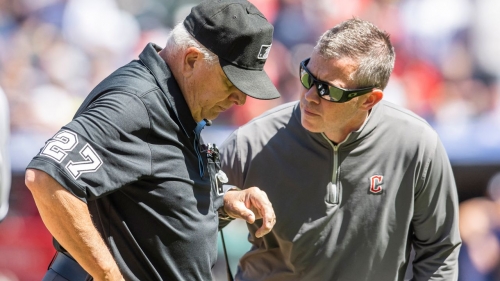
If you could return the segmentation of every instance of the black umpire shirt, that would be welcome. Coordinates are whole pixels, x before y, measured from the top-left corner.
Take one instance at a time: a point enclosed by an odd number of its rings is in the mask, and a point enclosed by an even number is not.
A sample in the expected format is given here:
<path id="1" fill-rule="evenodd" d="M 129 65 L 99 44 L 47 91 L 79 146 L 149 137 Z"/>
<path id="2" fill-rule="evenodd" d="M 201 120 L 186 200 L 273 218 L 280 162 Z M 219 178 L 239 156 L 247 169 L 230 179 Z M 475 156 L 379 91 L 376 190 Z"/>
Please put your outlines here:
<path id="1" fill-rule="evenodd" d="M 45 171 L 76 197 L 87 203 L 94 223 L 104 239 L 126 280 L 211 280 L 211 268 L 216 261 L 218 216 L 216 211 L 222 204 L 222 195 L 215 189 L 215 169 L 207 164 L 207 154 L 202 152 L 204 174 L 202 178 L 197 156 L 194 130 L 196 125 L 185 100 L 165 61 L 158 55 L 159 47 L 149 43 L 137 59 L 117 70 L 99 84 L 86 99 L 71 122 L 65 126 L 48 141 L 27 167 Z M 57 250 L 63 250 L 56 242 Z"/>

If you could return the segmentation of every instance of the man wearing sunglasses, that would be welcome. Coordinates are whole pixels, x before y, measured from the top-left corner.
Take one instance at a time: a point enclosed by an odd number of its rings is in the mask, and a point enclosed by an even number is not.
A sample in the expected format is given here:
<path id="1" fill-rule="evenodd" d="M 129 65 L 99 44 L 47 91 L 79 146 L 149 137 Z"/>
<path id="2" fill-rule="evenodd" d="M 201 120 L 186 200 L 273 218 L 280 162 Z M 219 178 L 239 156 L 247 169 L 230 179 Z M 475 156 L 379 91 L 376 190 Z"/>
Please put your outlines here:
<path id="1" fill-rule="evenodd" d="M 359 19 L 350 19 L 329 30 L 321 36 L 310 57 L 299 65 L 299 77 L 302 87 L 299 101 L 280 106 L 264 114 L 238 129 L 226 140 L 221 149 L 223 170 L 227 173 L 229 183 L 244 188 L 257 186 L 266 192 L 273 206 L 278 221 L 269 235 L 259 238 L 254 235 L 259 225 L 248 225 L 252 248 L 240 259 L 236 280 L 373 280 L 378 281 L 405 280 L 405 273 L 413 274 L 413 280 L 457 280 L 457 258 L 461 242 L 458 230 L 458 201 L 455 183 L 448 157 L 436 133 L 424 120 L 408 110 L 382 100 L 384 91 L 394 66 L 395 54 L 388 35 L 370 23 Z M 415 254 L 414 261 L 410 262 L 412 248 Z"/>

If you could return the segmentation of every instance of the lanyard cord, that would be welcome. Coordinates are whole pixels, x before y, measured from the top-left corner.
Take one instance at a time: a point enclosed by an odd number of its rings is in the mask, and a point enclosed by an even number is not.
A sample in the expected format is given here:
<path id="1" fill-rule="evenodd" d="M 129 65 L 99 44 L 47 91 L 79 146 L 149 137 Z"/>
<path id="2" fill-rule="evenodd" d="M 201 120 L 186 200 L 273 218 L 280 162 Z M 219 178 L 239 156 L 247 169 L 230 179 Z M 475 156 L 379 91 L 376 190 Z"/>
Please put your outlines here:
<path id="1" fill-rule="evenodd" d="M 206 125 L 210 126 L 211 122 L 205 119 L 201 120 L 203 121 L 198 122 L 196 127 L 194 131 L 195 135 L 194 142 L 194 148 L 198 158 L 199 169 L 200 175 L 203 179 L 204 172 L 204 169 L 203 162 L 200 151 L 200 145 L 199 143 L 201 131 L 205 126 Z M 226 262 L 226 268 L 228 277 L 228 281 L 234 281 L 232 273 L 230 268 L 229 263 L 225 242 L 222 229 L 220 231 L 224 254 Z"/>
<path id="2" fill-rule="evenodd" d="M 207 123 L 207 122 L 204 118 L 202 121 L 198 122 L 196 127 L 194 131 L 195 135 L 194 140 L 193 146 L 194 144 L 194 149 L 197 155 L 199 168 L 200 177 L 203 178 L 204 173 L 204 169 L 203 160 L 201 156 L 200 149 L 200 142 L 199 144 L 201 131 L 204 128 Z"/>
<path id="3" fill-rule="evenodd" d="M 226 268 L 228 277 L 228 281 L 234 281 L 233 276 L 230 269 L 228 257 L 226 249 L 225 242 L 222 229 L 220 229 L 221 238 L 223 247 L 224 254 L 226 262 Z"/>

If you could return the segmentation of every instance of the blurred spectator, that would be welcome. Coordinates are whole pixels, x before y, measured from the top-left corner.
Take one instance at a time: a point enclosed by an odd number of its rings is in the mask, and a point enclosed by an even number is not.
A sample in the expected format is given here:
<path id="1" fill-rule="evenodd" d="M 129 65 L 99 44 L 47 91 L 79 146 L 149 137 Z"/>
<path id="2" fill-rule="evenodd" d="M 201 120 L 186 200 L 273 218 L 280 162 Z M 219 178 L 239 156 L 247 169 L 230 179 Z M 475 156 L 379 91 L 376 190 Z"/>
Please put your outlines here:
<path id="1" fill-rule="evenodd" d="M 500 281 L 500 173 L 496 173 L 489 182 L 487 190 L 489 197 L 468 199 L 460 204 L 460 230 L 463 243 L 459 259 L 459 281 Z"/>
<path id="2" fill-rule="evenodd" d="M 494 0 L 475 0 L 474 3 L 474 9 L 471 9 L 473 21 L 471 25 L 471 49 L 476 61 L 478 68 L 485 72 L 498 77 L 500 74 L 500 59 L 498 55 L 498 50 L 500 50 L 500 33 L 489 29 L 494 26 L 499 26 L 500 22 L 500 1 Z"/>
<path id="3" fill-rule="evenodd" d="M 8 148 L 10 132 L 9 119 L 9 113 L 8 102 L 4 94 L 2 89 L 0 87 L 0 222 L 6 217 L 9 207 L 9 199 L 11 179 L 10 159 L 9 154 L 9 146 Z"/>

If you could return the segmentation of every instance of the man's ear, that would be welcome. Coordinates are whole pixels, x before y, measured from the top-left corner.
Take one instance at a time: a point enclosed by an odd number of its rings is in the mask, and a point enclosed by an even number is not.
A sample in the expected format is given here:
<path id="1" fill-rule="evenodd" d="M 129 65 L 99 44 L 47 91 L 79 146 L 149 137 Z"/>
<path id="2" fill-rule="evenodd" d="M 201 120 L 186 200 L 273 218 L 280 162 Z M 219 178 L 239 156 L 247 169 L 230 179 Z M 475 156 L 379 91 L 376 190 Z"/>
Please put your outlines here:
<path id="1" fill-rule="evenodd" d="M 382 90 L 378 89 L 375 88 L 371 93 L 367 94 L 367 98 L 365 99 L 361 105 L 361 107 L 365 110 L 369 110 L 379 102 L 383 98 L 383 94 Z"/>
<path id="2" fill-rule="evenodd" d="M 203 58 L 201 53 L 198 48 L 193 47 L 189 47 L 184 51 L 183 56 L 183 62 L 182 71 L 184 76 L 191 76 L 195 69 L 195 67 L 199 66 L 199 64 Z"/>

